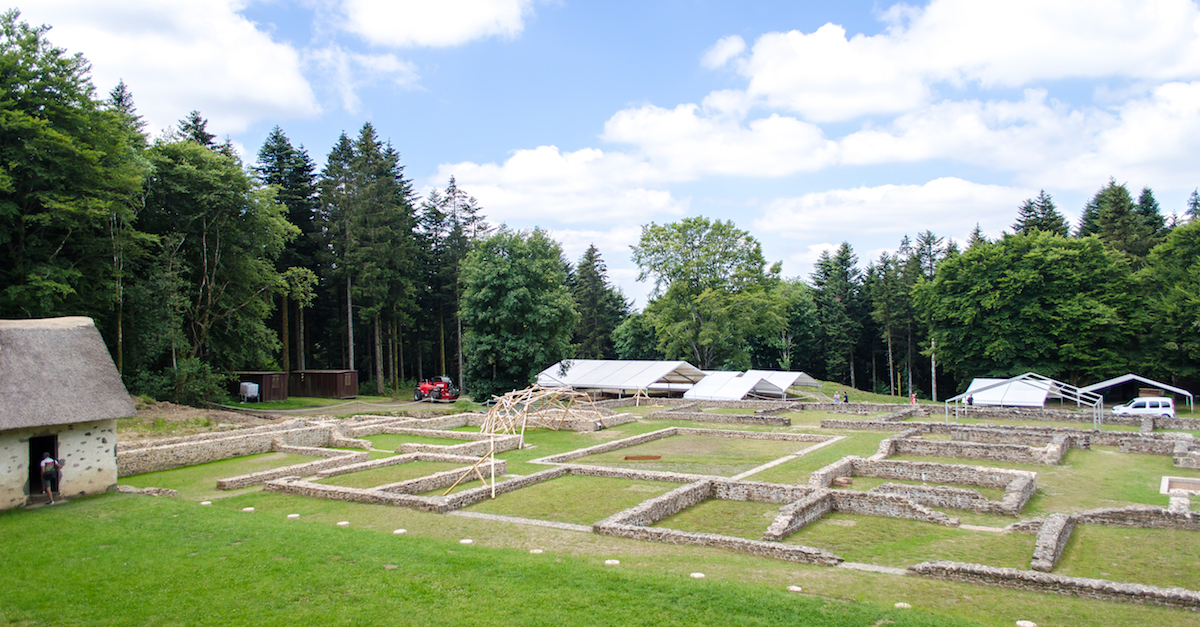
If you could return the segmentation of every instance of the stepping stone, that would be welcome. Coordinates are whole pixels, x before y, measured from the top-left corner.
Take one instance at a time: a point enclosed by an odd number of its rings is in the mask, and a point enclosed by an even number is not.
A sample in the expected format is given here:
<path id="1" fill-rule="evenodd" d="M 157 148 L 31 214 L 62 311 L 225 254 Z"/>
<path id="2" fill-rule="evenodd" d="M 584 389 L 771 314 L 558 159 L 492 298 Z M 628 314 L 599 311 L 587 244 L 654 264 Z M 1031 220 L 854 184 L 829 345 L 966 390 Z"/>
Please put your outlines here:
<path id="1" fill-rule="evenodd" d="M 338 523 L 337 521 L 337 526 L 342 527 L 347 527 L 350 525 L 349 521 L 339 521 Z"/>
<path id="2" fill-rule="evenodd" d="M 241 510 L 244 512 L 254 512 L 256 508 L 252 507 L 245 507 Z"/>
<path id="3" fill-rule="evenodd" d="M 393 531 L 394 536 L 395 535 L 403 535 L 407 533 L 407 529 L 397 529 Z"/>
<path id="4" fill-rule="evenodd" d="M 530 552 L 532 554 L 542 554 L 544 550 L 540 549 L 531 549 Z"/>
<path id="5" fill-rule="evenodd" d="M 705 574 L 700 572 L 695 572 L 690 574 L 691 577 L 695 579 L 701 579 L 705 578 Z"/>
<path id="6" fill-rule="evenodd" d="M 459 542 L 464 545 L 468 545 L 473 544 L 473 540 L 471 539 L 461 539 Z"/>
<path id="7" fill-rule="evenodd" d="M 199 503 L 203 506 L 208 506 L 212 504 L 211 501 L 203 501 Z"/>
<path id="8" fill-rule="evenodd" d="M 609 559 L 604 561 L 605 565 L 619 565 L 621 561 L 614 559 Z"/>
<path id="9" fill-rule="evenodd" d="M 289 519 L 299 519 L 300 515 L 298 514 L 290 514 L 286 517 Z"/>
<path id="10" fill-rule="evenodd" d="M 793 585 L 787 587 L 787 591 L 795 593 L 801 593 L 803 590 L 801 586 Z"/>
<path id="11" fill-rule="evenodd" d="M 900 609 L 911 609 L 912 606 L 908 603 L 904 602 L 898 602 L 894 604 L 894 607 Z"/>
<path id="12" fill-rule="evenodd" d="M 1015 622 L 1017 627 L 1037 627 L 1037 624 L 1031 621 L 1025 620 L 1019 620 Z"/>
<path id="13" fill-rule="evenodd" d="M 385 564 L 384 567 L 387 570 L 393 570 L 398 568 L 398 565 L 392 564 Z"/>

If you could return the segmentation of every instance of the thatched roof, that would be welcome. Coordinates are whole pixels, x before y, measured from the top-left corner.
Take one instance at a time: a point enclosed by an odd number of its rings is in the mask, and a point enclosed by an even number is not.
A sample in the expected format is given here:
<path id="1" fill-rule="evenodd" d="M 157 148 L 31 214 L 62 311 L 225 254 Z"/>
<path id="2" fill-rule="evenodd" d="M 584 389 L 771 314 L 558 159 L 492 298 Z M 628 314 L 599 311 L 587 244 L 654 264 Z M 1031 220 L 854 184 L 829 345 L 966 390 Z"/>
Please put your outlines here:
<path id="1" fill-rule="evenodd" d="M 92 320 L 85 317 L 24 320 L 0 320 L 0 430 L 76 423 L 132 416 L 135 412 L 108 350 Z"/>

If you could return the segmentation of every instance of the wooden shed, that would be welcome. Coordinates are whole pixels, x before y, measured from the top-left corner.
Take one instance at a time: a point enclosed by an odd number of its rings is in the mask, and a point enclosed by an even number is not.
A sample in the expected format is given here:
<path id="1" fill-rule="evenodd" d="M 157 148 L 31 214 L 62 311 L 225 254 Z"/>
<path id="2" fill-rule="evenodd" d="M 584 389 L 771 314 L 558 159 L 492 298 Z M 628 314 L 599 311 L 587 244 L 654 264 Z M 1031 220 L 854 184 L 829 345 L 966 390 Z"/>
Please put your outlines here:
<path id="1" fill-rule="evenodd" d="M 43 451 L 64 465 L 56 490 L 65 497 L 101 493 L 117 487 L 116 420 L 137 414 L 108 350 L 92 320 L 86 316 L 27 320 L 0 320 L 0 510 L 18 507 L 44 499 L 39 469 Z"/>
<path id="2" fill-rule="evenodd" d="M 358 394 L 358 374 L 356 370 L 303 370 L 292 371 L 289 377 L 288 393 L 292 396 L 300 396 L 330 398 L 355 398 Z"/>
<path id="3" fill-rule="evenodd" d="M 288 373 L 281 371 L 234 371 L 235 378 L 230 387 L 231 394 L 237 396 L 239 391 L 240 383 L 245 382 L 256 383 L 259 387 L 259 401 L 263 402 L 278 401 L 286 401 L 288 397 Z"/>

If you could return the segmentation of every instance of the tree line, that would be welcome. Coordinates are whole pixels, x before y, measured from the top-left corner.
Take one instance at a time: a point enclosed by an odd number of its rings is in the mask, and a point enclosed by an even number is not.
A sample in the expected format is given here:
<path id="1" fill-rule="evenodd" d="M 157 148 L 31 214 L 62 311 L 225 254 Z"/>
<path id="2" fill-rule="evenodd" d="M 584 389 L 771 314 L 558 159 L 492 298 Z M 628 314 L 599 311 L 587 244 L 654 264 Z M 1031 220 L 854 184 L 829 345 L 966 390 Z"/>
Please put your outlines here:
<path id="1" fill-rule="evenodd" d="M 242 162 L 228 141 L 219 143 L 200 112 L 191 112 L 166 134 L 150 139 L 124 82 L 98 98 L 85 59 L 49 44 L 45 28 L 29 27 L 11 10 L 0 19 L 0 75 L 5 93 L 0 120 L 0 318 L 87 315 L 95 319 L 131 392 L 193 403 L 222 396 L 231 370 L 357 369 L 365 392 L 394 393 L 409 381 L 434 375 L 451 375 L 478 399 L 527 385 L 538 371 L 565 358 L 684 359 L 704 369 L 790 369 L 880 392 L 947 396 L 971 376 L 1016 374 L 1029 370 L 1079 383 L 1131 370 L 1158 377 L 1194 379 L 1200 353 L 1198 195 L 1193 193 L 1184 218 L 1164 217 L 1149 188 L 1134 199 L 1126 187 L 1110 180 L 1087 205 L 1073 230 L 1045 192 L 1019 206 L 1012 232 L 990 242 L 976 229 L 964 250 L 927 230 L 861 268 L 849 243 L 822 254 L 809 278 L 781 277 L 780 264 L 768 264 L 756 239 L 732 223 L 700 217 L 644 226 L 632 253 L 642 279 L 654 285 L 648 305 L 639 313 L 608 279 L 606 265 L 595 245 L 573 262 L 547 233 L 491 226 L 478 202 L 451 178 L 444 187 L 418 198 L 396 148 L 367 123 L 355 135 L 341 134 L 321 164 L 276 126 L 249 165 Z"/>

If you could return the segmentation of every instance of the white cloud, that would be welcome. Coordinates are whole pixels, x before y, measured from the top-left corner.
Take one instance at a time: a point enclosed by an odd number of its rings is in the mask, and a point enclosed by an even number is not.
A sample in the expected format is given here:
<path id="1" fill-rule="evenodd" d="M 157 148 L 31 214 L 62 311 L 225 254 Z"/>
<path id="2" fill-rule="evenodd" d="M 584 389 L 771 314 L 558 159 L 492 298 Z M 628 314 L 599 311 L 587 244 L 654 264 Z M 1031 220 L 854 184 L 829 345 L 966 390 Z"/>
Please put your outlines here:
<path id="1" fill-rule="evenodd" d="M 703 56 L 701 62 L 703 66 L 711 69 L 715 69 L 723 66 L 731 60 L 744 52 L 746 46 L 744 40 L 739 36 L 733 35 L 722 38 L 716 42 Z"/>
<path id="2" fill-rule="evenodd" d="M 21 18 L 35 24 L 44 23 L 54 26 L 48 37 L 53 44 L 84 55 L 92 64 L 93 80 L 103 95 L 122 78 L 131 89 L 138 109 L 154 133 L 174 124 L 192 110 L 198 110 L 210 121 L 209 130 L 219 135 L 240 132 L 259 120 L 315 116 L 320 110 L 310 85 L 301 73 L 300 55 L 289 45 L 277 42 L 237 12 L 245 6 L 244 0 L 183 0 L 167 3 L 150 0 L 129 0 L 119 3 L 103 3 L 86 0 L 40 0 L 23 9 Z"/>
<path id="3" fill-rule="evenodd" d="M 968 233 L 978 222 L 985 232 L 998 232 L 1010 223 L 1021 201 L 1038 193 L 1033 190 L 976 183 L 956 178 L 938 178 L 922 185 L 887 185 L 833 190 L 808 194 L 795 198 L 779 199 L 769 203 L 762 216 L 754 221 L 754 229 L 787 238 L 811 241 L 832 238 L 852 240 L 861 236 L 892 234 L 898 239 L 902 234 L 931 229 L 940 234 Z M 807 256 L 820 252 L 820 248 L 808 250 Z"/>
<path id="4" fill-rule="evenodd" d="M 650 105 L 620 111 L 606 122 L 603 140 L 635 145 L 657 171 L 672 180 L 690 180 L 705 174 L 753 176 L 779 176 L 818 169 L 837 161 L 836 144 L 826 139 L 820 127 L 789 117 L 773 115 L 743 124 L 733 116 L 711 115 L 690 103 L 669 110 Z"/>
<path id="5" fill-rule="evenodd" d="M 797 31 L 764 34 L 756 41 L 749 56 L 739 62 L 739 69 L 749 80 L 747 95 L 769 107 L 789 109 L 812 121 L 846 120 L 873 114 L 895 114 L 917 109 L 935 97 L 935 87 L 942 83 L 954 86 L 1019 87 L 1035 82 L 1070 78 L 1168 81 L 1200 77 L 1200 8 L 1188 0 L 1077 0 L 1073 2 L 1045 2 L 1041 0 L 1014 0 L 1002 3 L 986 3 L 973 0 L 934 0 L 923 10 L 903 6 L 884 14 L 892 25 L 881 34 L 847 36 L 843 27 L 828 23 L 810 34 Z"/>
<path id="6" fill-rule="evenodd" d="M 531 11 L 532 0 L 344 0 L 345 28 L 359 35 L 372 44 L 401 47 L 439 47 L 460 45 L 471 40 L 495 36 L 510 38 L 516 37 L 523 31 L 525 15 Z"/>
<path id="7" fill-rule="evenodd" d="M 477 198 L 491 222 L 524 225 L 546 220 L 564 224 L 612 220 L 645 220 L 657 215 L 680 216 L 686 209 L 687 201 L 677 199 L 668 191 L 651 187 L 662 181 L 662 176 L 643 161 L 619 152 L 607 153 L 593 148 L 566 153 L 553 146 L 542 146 L 534 149 L 517 151 L 502 164 L 477 164 L 469 162 L 441 165 L 432 180 L 440 182 L 454 175 L 461 186 Z"/>
<path id="8" fill-rule="evenodd" d="M 336 91 L 343 108 L 352 113 L 357 113 L 362 103 L 357 93 L 361 87 L 373 84 L 382 76 L 390 78 L 392 82 L 402 87 L 415 87 L 419 77 L 416 66 L 391 54 L 366 55 L 347 51 L 336 44 L 307 51 L 306 61 L 320 70 L 327 78 L 325 82 Z"/>

